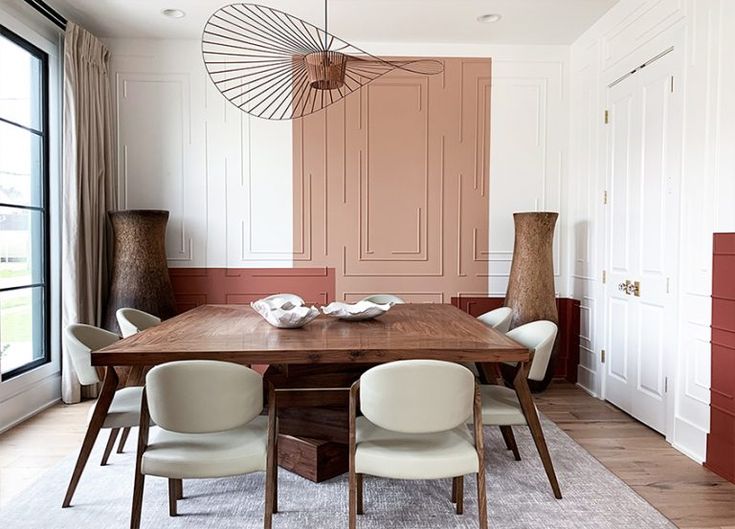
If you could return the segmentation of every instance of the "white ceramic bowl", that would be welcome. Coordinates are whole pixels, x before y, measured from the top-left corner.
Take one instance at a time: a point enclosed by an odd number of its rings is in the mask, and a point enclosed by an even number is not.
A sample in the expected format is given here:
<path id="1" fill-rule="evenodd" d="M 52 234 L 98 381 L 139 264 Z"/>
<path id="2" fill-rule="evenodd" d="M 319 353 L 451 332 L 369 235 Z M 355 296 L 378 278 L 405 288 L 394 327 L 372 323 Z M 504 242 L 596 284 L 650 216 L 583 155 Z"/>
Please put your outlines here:
<path id="1" fill-rule="evenodd" d="M 316 318 L 319 314 L 319 310 L 315 307 L 300 306 L 296 305 L 290 300 L 277 297 L 269 297 L 251 302 L 251 307 L 257 312 L 271 325 L 278 328 L 297 328 L 302 327 Z"/>
<path id="2" fill-rule="evenodd" d="M 350 321 L 359 321 L 371 319 L 381 315 L 390 310 L 392 304 L 378 304 L 368 301 L 363 300 L 353 304 L 341 302 L 333 302 L 326 306 L 322 307 L 322 312 L 329 316 Z"/>

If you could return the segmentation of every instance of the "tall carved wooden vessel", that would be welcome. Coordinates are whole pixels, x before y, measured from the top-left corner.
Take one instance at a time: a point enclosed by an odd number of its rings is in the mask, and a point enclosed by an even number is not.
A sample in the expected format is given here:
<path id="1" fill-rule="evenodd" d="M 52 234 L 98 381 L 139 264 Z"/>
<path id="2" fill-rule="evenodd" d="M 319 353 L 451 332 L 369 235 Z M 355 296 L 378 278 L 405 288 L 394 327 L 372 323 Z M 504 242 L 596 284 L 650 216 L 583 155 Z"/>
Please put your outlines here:
<path id="1" fill-rule="evenodd" d="M 127 307 L 139 309 L 165 319 L 176 315 L 176 307 L 168 271 L 165 248 L 165 233 L 169 212 L 160 210 L 126 210 L 109 213 L 114 233 L 114 250 L 111 285 L 105 320 L 105 328 L 115 332 L 119 332 L 115 314 L 118 308 Z"/>
<path id="2" fill-rule="evenodd" d="M 515 236 L 513 257 L 508 287 L 504 305 L 513 309 L 511 325 L 511 329 L 529 322 L 540 320 L 559 321 L 554 281 L 553 258 L 553 236 L 558 213 L 551 212 L 514 213 Z M 543 382 L 528 381 L 532 391 L 542 391 L 547 387 L 553 375 L 558 349 L 558 337 Z M 503 375 L 507 382 L 512 381 L 513 374 L 510 369 L 504 368 Z"/>

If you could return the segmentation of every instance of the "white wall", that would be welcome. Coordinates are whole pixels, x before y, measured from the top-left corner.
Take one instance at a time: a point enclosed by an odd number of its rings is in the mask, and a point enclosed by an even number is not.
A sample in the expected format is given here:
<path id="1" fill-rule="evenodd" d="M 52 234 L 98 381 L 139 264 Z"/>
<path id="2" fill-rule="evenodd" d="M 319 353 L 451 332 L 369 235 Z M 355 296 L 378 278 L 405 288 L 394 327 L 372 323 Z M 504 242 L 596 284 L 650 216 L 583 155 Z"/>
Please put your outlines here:
<path id="1" fill-rule="evenodd" d="M 674 44 L 684 47 L 684 77 L 676 80 L 676 89 L 685 93 L 679 274 L 674 284 L 679 306 L 679 350 L 670 352 L 677 376 L 669 384 L 669 393 L 674 398 L 667 438 L 674 446 L 699 462 L 704 459 L 709 420 L 712 232 L 735 230 L 735 154 L 732 147 L 735 143 L 735 75 L 729 55 L 735 44 L 735 3 L 730 0 L 623 0 L 573 44 L 571 52 L 571 76 L 570 173 L 568 191 L 570 203 L 568 230 L 570 241 L 569 261 L 571 294 L 582 301 L 582 334 L 578 383 L 594 394 L 604 396 L 600 350 L 604 348 L 603 303 L 601 278 L 604 234 L 605 140 L 603 118 L 607 84 Z"/>
<path id="2" fill-rule="evenodd" d="M 249 117 L 228 104 L 206 77 L 198 41 L 112 39 L 107 42 L 112 52 L 119 123 L 118 139 L 120 159 L 120 208 L 163 208 L 171 210 L 167 248 L 170 266 L 205 267 L 291 266 L 292 233 L 292 154 L 291 123 L 271 122 Z M 476 56 L 493 58 L 491 205 L 491 266 L 489 282 L 490 294 L 504 296 L 513 248 L 513 210 L 563 210 L 567 159 L 568 73 L 568 46 L 495 46 L 371 43 L 363 46 L 378 55 L 431 56 Z M 564 250 L 566 217 L 562 214 L 557 232 L 555 263 L 559 288 L 566 287 Z"/>
<path id="3" fill-rule="evenodd" d="M 119 208 L 160 208 L 171 211 L 166 241 L 170 267 L 230 267 L 291 266 L 292 194 L 291 124 L 287 122 L 266 122 L 242 113 L 224 99 L 208 80 L 202 61 L 200 42 L 192 41 L 130 40 L 107 41 L 111 49 L 115 102 L 118 116 Z"/>

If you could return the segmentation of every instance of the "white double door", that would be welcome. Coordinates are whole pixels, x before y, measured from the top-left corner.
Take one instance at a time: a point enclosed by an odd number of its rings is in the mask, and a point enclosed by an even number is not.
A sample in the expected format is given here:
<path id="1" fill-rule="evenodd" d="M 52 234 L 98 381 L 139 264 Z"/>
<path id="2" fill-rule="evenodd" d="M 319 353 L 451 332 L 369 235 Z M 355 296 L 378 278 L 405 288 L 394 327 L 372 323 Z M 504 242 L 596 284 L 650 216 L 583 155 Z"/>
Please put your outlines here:
<path id="1" fill-rule="evenodd" d="M 605 398 L 660 433 L 667 433 L 667 390 L 674 372 L 676 351 L 676 301 L 674 280 L 678 262 L 679 196 L 681 165 L 682 108 L 681 95 L 675 91 L 680 58 L 677 51 L 672 51 L 636 72 L 609 89 L 606 249 L 606 279 L 605 286 L 606 320 Z"/>

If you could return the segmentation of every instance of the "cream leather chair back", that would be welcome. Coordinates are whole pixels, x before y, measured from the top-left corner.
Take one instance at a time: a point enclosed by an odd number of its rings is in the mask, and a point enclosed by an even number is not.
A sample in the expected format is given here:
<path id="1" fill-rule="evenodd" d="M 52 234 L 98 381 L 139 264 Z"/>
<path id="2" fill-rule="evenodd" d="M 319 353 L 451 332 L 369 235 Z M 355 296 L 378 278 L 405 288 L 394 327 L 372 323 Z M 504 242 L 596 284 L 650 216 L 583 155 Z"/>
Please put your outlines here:
<path id="1" fill-rule="evenodd" d="M 385 304 L 389 303 L 394 304 L 405 304 L 405 301 L 401 298 L 397 296 L 390 294 L 375 294 L 364 298 L 360 301 L 369 301 L 373 303 L 380 304 Z"/>
<path id="2" fill-rule="evenodd" d="M 123 338 L 126 338 L 146 329 L 161 324 L 161 319 L 153 315 L 143 311 L 131 308 L 121 308 L 116 311 L 116 316 Z"/>
<path id="3" fill-rule="evenodd" d="M 67 327 L 64 334 L 64 344 L 70 356 L 72 364 L 81 385 L 89 385 L 101 382 L 96 368 L 91 365 L 91 353 L 121 340 L 117 334 L 87 324 L 72 324 Z"/>
<path id="4" fill-rule="evenodd" d="M 146 375 L 146 392 L 151 419 L 163 429 L 179 433 L 210 433 L 230 430 L 246 424 L 259 415 L 263 409 L 263 382 L 260 374 L 244 366 L 228 362 L 200 360 L 167 363 L 155 367 Z"/>
<path id="5" fill-rule="evenodd" d="M 557 333 L 557 325 L 550 321 L 540 320 L 523 325 L 513 329 L 506 334 L 511 338 L 517 342 L 534 351 L 534 355 L 528 375 L 529 380 L 542 381 L 544 378 Z"/>
<path id="6" fill-rule="evenodd" d="M 408 360 L 388 363 L 372 368 L 363 374 L 360 379 L 360 408 L 363 414 L 369 421 L 382 428 L 401 433 L 432 433 L 450 430 L 464 423 L 472 415 L 475 383 L 473 374 L 466 368 L 456 363 L 431 360 Z"/>
<path id="7" fill-rule="evenodd" d="M 486 325 L 503 333 L 507 333 L 509 329 L 512 317 L 512 309 L 508 307 L 501 307 L 485 313 L 477 317 L 477 319 Z"/>

